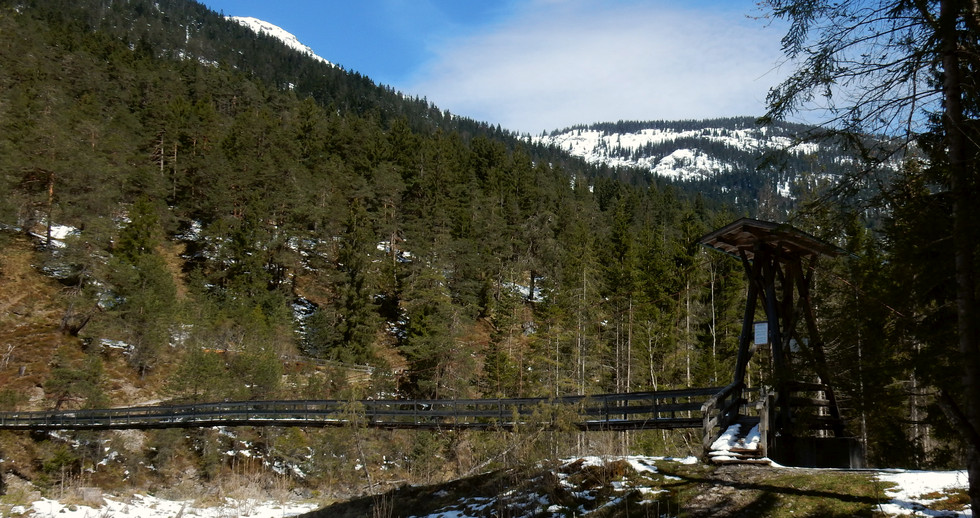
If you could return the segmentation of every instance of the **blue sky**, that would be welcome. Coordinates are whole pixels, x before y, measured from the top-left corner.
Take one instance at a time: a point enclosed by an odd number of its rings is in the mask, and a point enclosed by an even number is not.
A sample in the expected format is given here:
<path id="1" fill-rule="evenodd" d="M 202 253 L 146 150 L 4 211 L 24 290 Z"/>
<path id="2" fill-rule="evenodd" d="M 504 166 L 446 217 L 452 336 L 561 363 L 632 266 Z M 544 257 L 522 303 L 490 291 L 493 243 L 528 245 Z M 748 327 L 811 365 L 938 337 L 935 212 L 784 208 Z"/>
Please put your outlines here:
<path id="1" fill-rule="evenodd" d="M 758 18 L 757 0 L 275 0 L 202 0 L 205 5 L 226 15 L 255 17 L 282 27 L 326 59 L 411 95 L 426 97 L 440 108 L 515 131 L 534 134 L 577 124 L 620 120 L 683 119 L 763 114 L 766 91 L 783 77 L 779 69 L 781 29 Z"/>

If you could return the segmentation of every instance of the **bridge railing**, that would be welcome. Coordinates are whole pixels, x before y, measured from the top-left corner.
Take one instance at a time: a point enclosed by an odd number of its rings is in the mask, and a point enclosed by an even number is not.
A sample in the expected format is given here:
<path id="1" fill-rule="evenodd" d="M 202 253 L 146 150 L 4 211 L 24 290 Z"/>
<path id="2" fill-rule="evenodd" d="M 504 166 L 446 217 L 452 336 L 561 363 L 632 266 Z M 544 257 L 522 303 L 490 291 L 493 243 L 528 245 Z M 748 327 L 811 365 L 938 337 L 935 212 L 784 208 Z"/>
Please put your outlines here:
<path id="1" fill-rule="evenodd" d="M 755 388 L 747 388 L 742 382 L 735 382 L 721 389 L 704 403 L 701 410 L 703 417 L 703 446 L 707 450 L 720 434 L 737 421 L 740 416 L 757 415 L 762 411 L 754 404 L 754 398 L 751 394 L 759 391 Z M 748 403 L 753 400 L 753 405 Z"/>
<path id="2" fill-rule="evenodd" d="M 652 392 L 535 398 L 390 400 L 295 400 L 239 401 L 60 411 L 0 412 L 0 429 L 104 429 L 227 426 L 367 426 L 385 428 L 437 428 L 510 429 L 520 426 L 556 426 L 559 422 L 571 419 L 575 427 L 584 430 L 603 430 L 661 428 L 696 428 L 702 425 L 701 412 L 706 400 L 718 392 L 717 387 Z"/>

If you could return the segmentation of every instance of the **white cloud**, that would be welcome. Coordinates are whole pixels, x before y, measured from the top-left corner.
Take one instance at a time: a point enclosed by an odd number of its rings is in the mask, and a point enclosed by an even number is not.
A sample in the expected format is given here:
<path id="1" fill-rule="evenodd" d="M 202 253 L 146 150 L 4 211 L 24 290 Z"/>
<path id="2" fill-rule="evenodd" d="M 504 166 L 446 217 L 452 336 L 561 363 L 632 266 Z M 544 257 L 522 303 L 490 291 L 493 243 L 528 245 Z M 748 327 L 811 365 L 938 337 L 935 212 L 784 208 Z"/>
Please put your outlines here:
<path id="1" fill-rule="evenodd" d="M 754 2 L 739 2 L 745 9 L 706 9 L 704 2 L 687 3 L 701 8 L 668 6 L 668 2 L 612 3 L 595 0 L 539 0 L 504 22 L 477 32 L 432 42 L 434 56 L 404 90 L 425 96 L 444 110 L 501 125 L 505 128 L 534 134 L 575 124 L 621 120 L 674 119 L 763 114 L 765 93 L 780 79 L 772 69 L 780 57 L 779 40 L 783 32 L 747 17 Z"/>

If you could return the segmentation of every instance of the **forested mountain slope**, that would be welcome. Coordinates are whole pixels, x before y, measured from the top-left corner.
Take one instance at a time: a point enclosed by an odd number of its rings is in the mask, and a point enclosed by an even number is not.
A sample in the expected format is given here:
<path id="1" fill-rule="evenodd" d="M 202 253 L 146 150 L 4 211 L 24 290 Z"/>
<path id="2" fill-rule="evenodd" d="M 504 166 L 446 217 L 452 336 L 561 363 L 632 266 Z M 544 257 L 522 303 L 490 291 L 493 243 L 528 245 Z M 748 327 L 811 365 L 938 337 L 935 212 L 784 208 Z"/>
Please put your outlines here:
<path id="1" fill-rule="evenodd" d="M 625 359 L 611 371 L 601 367 L 625 345 L 623 333 L 607 333 L 632 319 L 668 329 L 677 326 L 676 298 L 690 283 L 677 269 L 696 275 L 694 238 L 730 216 L 716 217 L 664 190 L 638 187 L 533 160 L 527 150 L 483 137 L 464 138 L 454 131 L 416 132 L 404 118 L 333 110 L 288 88 L 277 88 L 237 68 L 154 50 L 146 36 L 133 44 L 48 6 L 5 10 L 1 19 L 8 44 L 3 47 L 3 160 L 6 226 L 45 234 L 44 225 L 54 223 L 78 229 L 60 247 L 48 244 L 48 268 L 72 287 L 71 310 L 94 316 L 79 334 L 121 340 L 132 345 L 134 366 L 150 370 L 170 352 L 176 327 L 189 329 L 182 340 L 207 348 L 299 349 L 311 355 L 362 363 L 375 361 L 391 352 L 409 367 L 405 386 L 421 395 L 529 394 L 543 391 L 608 390 L 641 382 L 625 379 Z M 143 13 L 136 2 L 107 10 L 100 22 L 118 28 L 127 17 Z M 554 369 L 553 337 L 577 360 L 575 370 Z M 229 343 L 215 327 L 257 326 Z M 185 247 L 175 268 L 164 254 L 168 242 Z M 673 376 L 651 372 L 642 383 L 661 385 Z M 480 351 L 452 351 L 465 341 Z M 182 317 L 177 300 L 193 309 Z"/>
<path id="2" fill-rule="evenodd" d="M 0 11 L 0 177 L 3 193 L 0 221 L 5 233 L 38 236 L 32 262 L 42 274 L 57 278 L 63 289 L 45 291 L 47 314 L 12 312 L 8 328 L 20 334 L 3 368 L 13 384 L 3 401 L 7 408 L 69 408 L 161 400 L 209 400 L 290 397 L 455 397 L 543 395 L 711 384 L 724 377 L 738 319 L 721 317 L 736 309 L 741 281 L 736 265 L 720 257 L 705 257 L 693 243 L 697 236 L 732 218 L 663 189 L 634 185 L 556 163 L 534 159 L 523 144 L 441 128 L 417 128 L 400 110 L 336 108 L 345 101 L 322 101 L 229 62 L 170 52 L 158 40 L 187 35 L 186 26 L 150 27 L 140 37 L 121 30 L 147 13 L 182 5 L 134 1 L 77 17 L 83 3 L 4 3 Z M 148 452 L 126 449 L 112 466 L 128 466 L 150 480 L 194 463 L 200 476 L 215 476 L 228 466 L 209 456 L 216 434 L 204 430 L 184 438 L 155 432 L 152 440 L 175 456 L 145 461 L 163 470 L 151 473 L 135 467 Z M 495 458 L 505 441 L 424 434 L 394 438 L 378 435 L 374 453 L 402 459 L 418 440 L 433 459 L 482 445 L 455 466 L 462 471 Z M 323 444 L 319 432 L 260 437 L 268 456 L 302 463 L 310 481 L 330 477 L 331 454 L 351 455 L 349 442 Z M 24 476 L 43 477 L 62 468 L 73 474 L 98 462 L 104 438 L 86 438 L 90 447 L 41 467 L 25 457 L 15 464 Z M 259 48 L 270 42 L 233 23 L 203 12 L 199 33 L 229 29 Z M 303 360 L 296 357 L 372 365 L 373 376 Z M 30 452 L 24 437 L 10 435 L 2 448 Z M 4 292 L 4 307 L 16 307 L 17 292 Z M 32 383 L 31 398 L 20 397 L 20 383 Z M 221 39 L 192 39 L 203 50 Z M 303 457 L 312 443 L 326 456 Z M 50 334 L 60 332 L 64 342 L 52 349 Z M 328 81 L 318 85 L 341 99 Z M 20 366 L 32 377 L 16 378 Z"/>
<path id="3" fill-rule="evenodd" d="M 133 401 L 304 398 L 540 396 L 723 385 L 729 380 L 744 294 L 740 263 L 697 247 L 696 238 L 745 214 L 628 169 L 589 164 L 552 145 L 535 144 L 477 122 L 449 116 L 422 100 L 405 98 L 364 78 L 304 55 L 189 1 L 6 1 L 0 2 L 0 212 L 3 234 L 18 245 L 17 264 L 59 281 L 57 290 L 42 281 L 45 311 L 4 314 L 18 341 L 0 365 L 6 379 L 29 383 L 17 370 L 29 364 L 31 398 L 6 391 L 0 401 L 7 408 L 101 406 Z M 363 435 L 293 430 L 255 433 L 271 463 L 301 465 L 305 483 L 335 483 L 339 473 L 355 480 L 362 475 L 339 461 L 366 449 L 379 464 L 396 458 L 389 476 L 419 479 L 588 446 L 583 439 L 529 432 L 517 447 L 498 437 L 459 434 Z M 108 470 L 117 482 L 130 467 L 150 481 L 165 471 L 181 476 L 191 464 L 202 481 L 239 466 L 215 453 L 218 431 L 184 435 L 151 434 L 152 453 L 134 446 Z M 864 411 L 889 416 L 901 414 L 905 400 L 877 398 L 895 387 L 886 376 L 849 377 L 841 392 Z M 50 455 L 47 464 L 22 458 L 18 470 L 54 485 L 58 469 L 80 474 L 99 460 L 102 437 L 86 437 L 89 457 Z M 834 367 L 886 361 L 888 349 L 831 349 Z M 663 454 L 697 443 L 686 436 L 633 436 L 635 447 Z M 854 249 L 862 247 L 860 226 L 839 218 L 822 236 Z M 825 303 L 828 314 L 873 316 L 849 295 Z M 869 426 L 892 444 L 907 444 L 899 423 L 884 419 Z M 0 448 L 28 452 L 29 438 L 5 436 Z M 18 307 L 19 292 L 0 293 L 0 308 Z M 371 366 L 369 376 L 325 361 Z M 827 276 L 816 296 L 833 293 L 835 277 Z M 844 321 L 827 338 L 855 334 Z M 25 249 L 24 236 L 32 236 L 36 250 Z M 167 466 L 154 474 L 139 465 Z M 882 446 L 880 455 L 899 455 Z"/>
<path id="4" fill-rule="evenodd" d="M 437 130 L 458 133 L 465 141 L 478 135 L 499 140 L 512 149 L 520 139 L 509 131 L 444 111 L 423 98 L 407 97 L 388 86 L 377 84 L 370 78 L 296 50 L 270 34 L 258 34 L 252 29 L 211 10 L 194 0 L 174 0 L 118 2 L 111 0 L 4 0 L 0 4 L 57 25 L 57 30 L 79 33 L 98 31 L 102 38 L 110 38 L 140 53 L 177 61 L 192 61 L 218 68 L 230 68 L 277 90 L 291 91 L 299 98 L 311 97 L 321 106 L 359 116 L 373 118 L 386 125 L 397 119 L 405 120 L 413 131 L 430 132 Z M 534 159 L 562 165 L 569 161 L 582 168 L 583 163 L 563 153 L 554 153 L 543 147 L 531 147 Z"/>

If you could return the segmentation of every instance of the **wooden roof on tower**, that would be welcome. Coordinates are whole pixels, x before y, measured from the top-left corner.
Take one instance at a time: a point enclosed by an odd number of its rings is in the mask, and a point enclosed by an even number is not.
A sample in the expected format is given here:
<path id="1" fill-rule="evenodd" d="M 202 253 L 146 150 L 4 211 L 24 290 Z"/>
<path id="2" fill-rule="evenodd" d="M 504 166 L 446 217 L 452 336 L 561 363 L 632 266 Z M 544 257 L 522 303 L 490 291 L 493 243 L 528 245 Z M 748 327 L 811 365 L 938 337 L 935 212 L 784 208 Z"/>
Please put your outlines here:
<path id="1" fill-rule="evenodd" d="M 742 251 L 750 262 L 754 257 L 757 245 L 767 245 L 771 248 L 775 248 L 779 255 L 796 256 L 815 255 L 839 256 L 848 253 L 842 249 L 786 224 L 780 224 L 748 218 L 742 218 L 722 228 L 712 232 L 700 238 L 699 243 L 706 246 L 740 258 Z"/>

